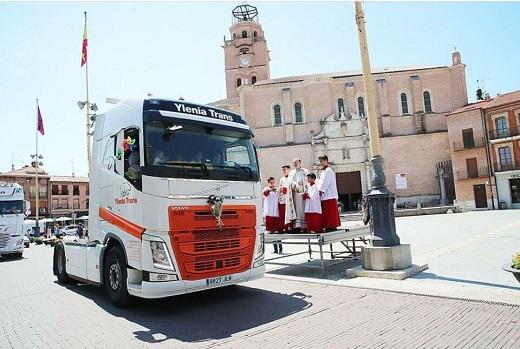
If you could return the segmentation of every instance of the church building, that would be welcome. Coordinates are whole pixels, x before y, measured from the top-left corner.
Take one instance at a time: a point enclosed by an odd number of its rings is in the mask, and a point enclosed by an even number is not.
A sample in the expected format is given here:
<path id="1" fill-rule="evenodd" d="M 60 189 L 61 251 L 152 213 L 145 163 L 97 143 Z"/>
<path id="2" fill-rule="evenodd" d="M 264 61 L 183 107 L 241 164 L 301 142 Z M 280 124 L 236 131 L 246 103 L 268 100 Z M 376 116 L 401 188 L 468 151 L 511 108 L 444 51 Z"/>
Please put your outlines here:
<path id="1" fill-rule="evenodd" d="M 254 142 L 258 148 L 260 167 L 263 179 L 270 177 L 281 178 L 281 165 L 292 165 L 292 160 L 297 157 L 302 159 L 302 166 L 315 173 L 319 171 L 318 156 L 328 155 L 330 165 L 336 173 L 339 197 L 347 210 L 358 209 L 357 204 L 371 189 L 371 176 L 370 149 L 362 70 L 275 78 L 270 77 L 270 58 L 266 39 L 255 6 L 239 5 L 233 11 L 234 23 L 229 29 L 229 38 L 224 38 L 225 71 L 227 98 L 209 104 L 244 115 L 255 134 Z M 420 65 L 407 67 L 385 67 L 372 69 L 378 126 L 387 185 L 388 189 L 395 193 L 397 206 L 436 203 L 448 203 L 455 198 L 446 114 L 468 104 L 465 69 L 459 52 L 453 52 L 449 66 Z"/>

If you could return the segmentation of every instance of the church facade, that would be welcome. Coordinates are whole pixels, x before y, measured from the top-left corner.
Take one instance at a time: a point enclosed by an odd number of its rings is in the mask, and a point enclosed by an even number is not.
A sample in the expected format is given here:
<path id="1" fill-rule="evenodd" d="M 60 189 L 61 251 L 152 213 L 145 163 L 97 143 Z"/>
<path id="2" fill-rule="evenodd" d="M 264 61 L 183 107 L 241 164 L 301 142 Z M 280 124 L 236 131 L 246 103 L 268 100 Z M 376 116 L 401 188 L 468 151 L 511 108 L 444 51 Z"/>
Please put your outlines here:
<path id="1" fill-rule="evenodd" d="M 331 166 L 336 173 L 339 197 L 347 210 L 357 209 L 357 202 L 371 190 L 371 171 L 367 111 L 362 71 L 351 71 L 276 78 L 271 78 L 269 52 L 263 30 L 256 17 L 256 7 L 241 5 L 234 9 L 235 21 L 230 28 L 230 39 L 224 39 L 225 70 L 227 98 L 209 104 L 243 114 L 255 132 L 255 143 L 259 150 L 259 161 L 263 179 L 270 177 L 281 178 L 281 165 L 291 165 L 294 158 L 302 158 L 302 166 L 315 173 L 319 172 L 318 156 L 327 154 Z M 468 104 L 465 69 L 459 52 L 454 52 L 448 66 L 421 66 L 372 69 L 378 126 L 387 185 L 396 195 L 398 205 L 446 201 L 454 200 L 453 176 L 450 165 L 450 150 L 446 114 Z"/>

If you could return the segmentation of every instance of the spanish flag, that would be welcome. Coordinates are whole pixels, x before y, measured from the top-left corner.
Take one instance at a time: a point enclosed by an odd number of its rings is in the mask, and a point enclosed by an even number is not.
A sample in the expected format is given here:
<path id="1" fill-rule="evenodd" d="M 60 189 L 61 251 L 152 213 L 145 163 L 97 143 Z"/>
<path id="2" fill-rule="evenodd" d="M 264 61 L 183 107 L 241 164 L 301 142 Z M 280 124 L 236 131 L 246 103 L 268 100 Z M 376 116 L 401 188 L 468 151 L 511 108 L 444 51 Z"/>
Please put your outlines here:
<path id="1" fill-rule="evenodd" d="M 83 38 L 82 50 L 81 67 L 86 64 L 87 60 L 87 48 L 88 44 L 87 31 L 86 16 L 86 12 L 85 14 L 85 22 Z"/>

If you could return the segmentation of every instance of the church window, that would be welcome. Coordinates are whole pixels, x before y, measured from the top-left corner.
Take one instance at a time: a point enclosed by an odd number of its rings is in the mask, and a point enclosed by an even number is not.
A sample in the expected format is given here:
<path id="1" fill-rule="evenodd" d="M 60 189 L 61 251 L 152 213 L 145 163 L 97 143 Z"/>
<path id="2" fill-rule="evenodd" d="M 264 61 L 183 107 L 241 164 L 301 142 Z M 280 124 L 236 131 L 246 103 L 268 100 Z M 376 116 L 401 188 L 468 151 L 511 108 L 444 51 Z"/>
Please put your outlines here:
<path id="1" fill-rule="evenodd" d="M 302 104 L 299 102 L 295 103 L 294 105 L 295 123 L 303 123 L 303 117 L 302 108 Z"/>
<path id="2" fill-rule="evenodd" d="M 239 86 L 241 86 L 242 82 L 241 78 L 237 78 L 236 84 L 238 89 Z"/>
<path id="3" fill-rule="evenodd" d="M 401 103 L 401 115 L 405 115 L 409 114 L 408 102 L 408 98 L 406 94 L 407 93 L 401 93 L 400 97 Z"/>
<path id="4" fill-rule="evenodd" d="M 345 113 L 344 102 L 345 101 L 341 98 L 340 97 L 337 101 L 338 115 L 341 116 L 341 113 Z"/>
<path id="5" fill-rule="evenodd" d="M 273 106 L 274 124 L 276 126 L 282 125 L 281 108 L 282 107 L 278 104 L 277 104 Z"/>
<path id="6" fill-rule="evenodd" d="M 251 81 L 252 85 L 254 85 L 257 81 L 257 77 L 256 76 L 252 76 Z"/>
<path id="7" fill-rule="evenodd" d="M 424 108 L 425 113 L 431 113 L 432 111 L 432 106 L 430 92 L 428 91 L 424 91 L 423 94 L 424 106 L 425 110 Z"/>
<path id="8" fill-rule="evenodd" d="M 242 31 L 242 38 L 247 38 L 247 31 L 243 30 L 245 31 Z"/>
<path id="9" fill-rule="evenodd" d="M 358 102 L 358 114 L 360 117 L 365 116 L 365 112 L 364 99 L 362 96 L 359 96 L 357 100 Z"/>

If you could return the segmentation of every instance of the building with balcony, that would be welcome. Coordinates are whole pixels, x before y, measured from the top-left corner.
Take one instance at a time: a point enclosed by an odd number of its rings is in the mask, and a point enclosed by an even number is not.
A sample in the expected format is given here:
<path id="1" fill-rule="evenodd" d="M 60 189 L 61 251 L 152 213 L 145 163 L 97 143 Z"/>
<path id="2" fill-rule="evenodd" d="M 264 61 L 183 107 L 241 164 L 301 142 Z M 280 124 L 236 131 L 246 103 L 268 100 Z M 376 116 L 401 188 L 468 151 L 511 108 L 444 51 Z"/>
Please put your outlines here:
<path id="1" fill-rule="evenodd" d="M 64 176 L 51 176 L 40 167 L 38 167 L 39 206 L 39 211 L 38 218 L 56 218 L 60 216 L 64 216 L 68 217 L 88 215 L 89 201 L 89 182 L 88 177 Z M 0 180 L 18 182 L 24 189 L 25 197 L 31 204 L 31 214 L 30 218 L 36 218 L 36 170 L 34 162 L 32 166 L 26 166 L 20 169 L 14 169 L 8 172 L 0 173 Z"/>
<path id="2" fill-rule="evenodd" d="M 459 206 L 468 209 L 475 209 L 484 208 L 493 209 L 520 208 L 520 90 L 505 94 L 498 94 L 494 99 L 486 95 L 485 99 L 465 106 L 447 114 L 448 129 L 453 167 L 455 175 L 456 201 Z"/>
<path id="3" fill-rule="evenodd" d="M 454 177 L 456 197 L 456 204 L 460 207 L 471 210 L 476 209 L 491 209 L 498 206 L 496 194 L 496 189 L 493 185 L 491 165 L 489 159 L 489 152 L 484 121 L 483 107 L 490 101 L 488 100 L 469 104 L 452 112 L 447 114 L 448 135 L 450 146 Z"/>
<path id="4" fill-rule="evenodd" d="M 54 216 L 62 216 L 77 217 L 85 215 L 88 215 L 89 203 L 89 182 L 88 177 L 62 176 L 51 176 L 49 181 L 50 193 L 49 198 L 51 213 Z"/>
<path id="5" fill-rule="evenodd" d="M 508 208 L 520 208 L 520 90 L 514 92 L 498 95 L 483 107 L 489 139 L 489 146 L 490 156 L 496 181 L 496 187 L 501 207 Z"/>
<path id="6" fill-rule="evenodd" d="M 38 218 L 44 218 L 50 216 L 49 205 L 48 187 L 51 176 L 40 167 L 36 168 L 34 161 L 31 166 L 26 166 L 20 169 L 12 169 L 12 171 L 0 173 L 0 180 L 16 182 L 23 187 L 25 200 L 29 201 L 31 206 L 31 214 L 30 218 L 36 218 L 36 171 L 38 171 L 38 187 L 39 191 L 38 206 Z"/>

